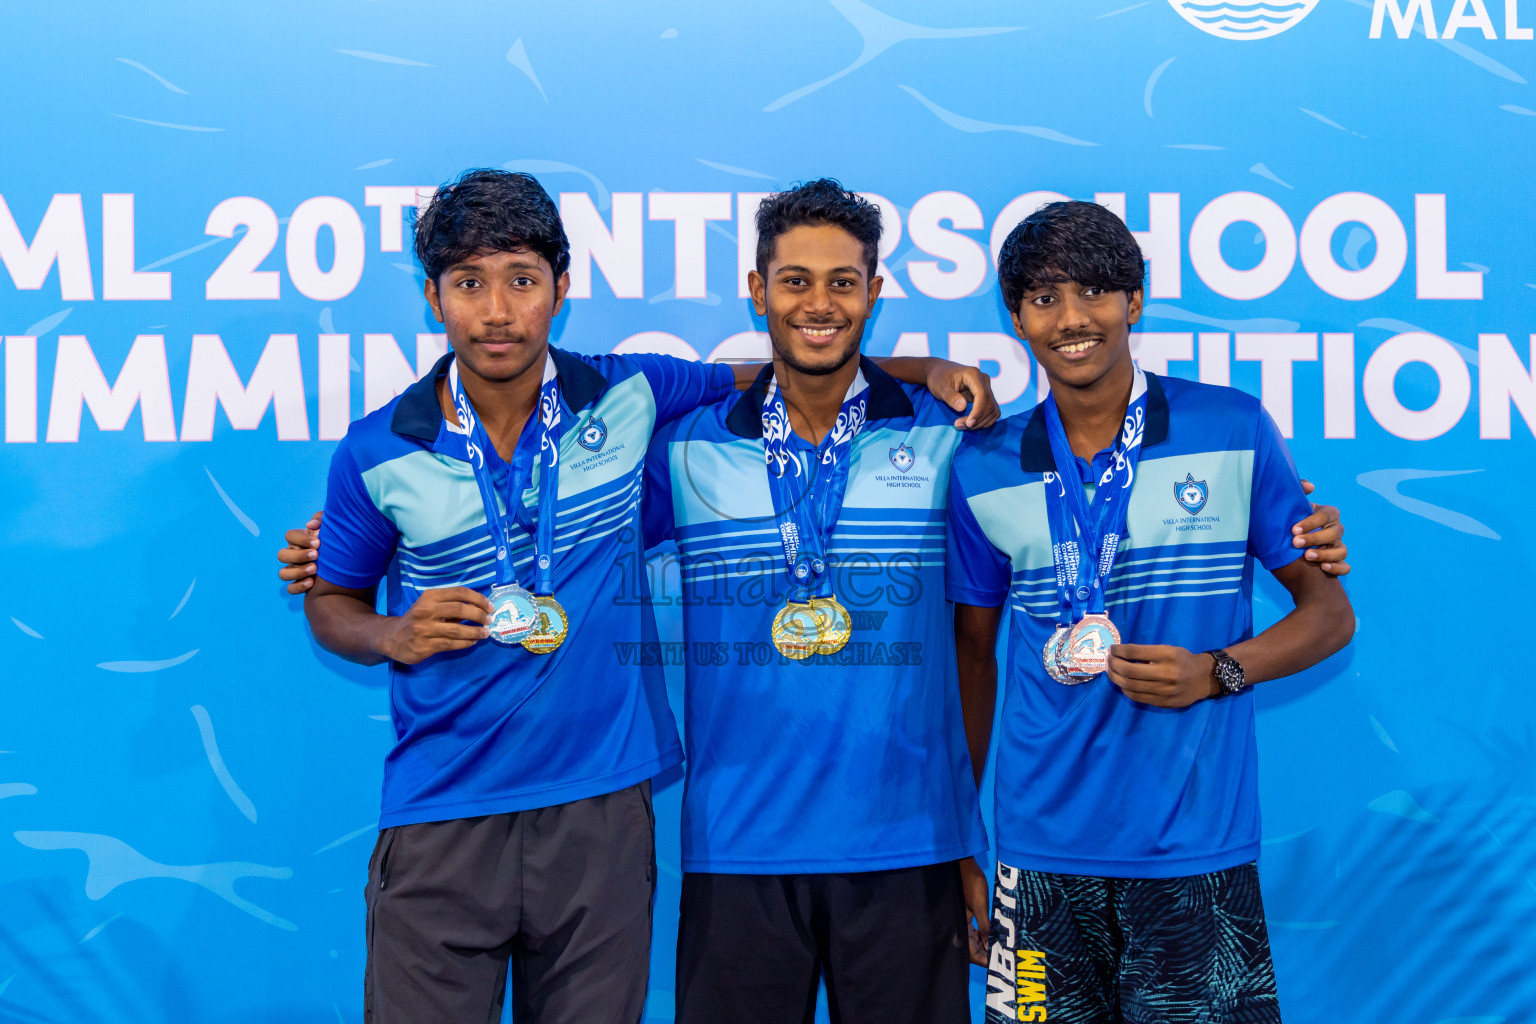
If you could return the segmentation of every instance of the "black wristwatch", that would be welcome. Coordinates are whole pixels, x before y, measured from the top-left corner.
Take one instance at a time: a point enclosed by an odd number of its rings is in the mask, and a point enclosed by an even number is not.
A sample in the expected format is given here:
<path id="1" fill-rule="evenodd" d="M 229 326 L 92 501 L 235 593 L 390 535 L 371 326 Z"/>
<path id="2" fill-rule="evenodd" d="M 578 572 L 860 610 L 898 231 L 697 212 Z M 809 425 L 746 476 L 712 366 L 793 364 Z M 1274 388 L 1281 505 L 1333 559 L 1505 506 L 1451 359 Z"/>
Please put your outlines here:
<path id="1" fill-rule="evenodd" d="M 1224 696 L 1238 693 L 1247 685 L 1242 666 L 1223 649 L 1215 649 L 1205 652 L 1214 658 L 1213 675 Z"/>

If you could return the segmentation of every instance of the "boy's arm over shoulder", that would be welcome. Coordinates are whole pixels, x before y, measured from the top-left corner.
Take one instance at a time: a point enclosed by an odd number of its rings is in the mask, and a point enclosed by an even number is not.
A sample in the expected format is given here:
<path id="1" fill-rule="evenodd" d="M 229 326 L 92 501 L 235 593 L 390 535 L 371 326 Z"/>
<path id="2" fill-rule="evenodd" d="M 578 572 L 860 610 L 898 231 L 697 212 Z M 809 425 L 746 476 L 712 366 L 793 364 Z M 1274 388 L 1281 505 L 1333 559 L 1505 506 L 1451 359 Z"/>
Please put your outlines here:
<path id="1" fill-rule="evenodd" d="M 656 405 L 656 421 L 658 425 L 665 424 L 692 410 L 719 400 L 732 392 L 737 386 L 737 372 L 730 364 L 695 361 L 663 354 L 637 353 L 631 355 L 597 357 L 599 368 L 607 370 L 603 363 L 608 360 L 624 360 L 640 371 L 650 388 Z"/>
<path id="2" fill-rule="evenodd" d="M 907 357 L 889 356 L 874 359 L 879 367 L 901 382 L 921 387 L 949 412 L 963 414 L 952 420 L 956 429 L 973 430 L 988 427 L 997 421 L 1001 412 L 992 390 L 990 377 L 977 367 L 932 357 Z"/>

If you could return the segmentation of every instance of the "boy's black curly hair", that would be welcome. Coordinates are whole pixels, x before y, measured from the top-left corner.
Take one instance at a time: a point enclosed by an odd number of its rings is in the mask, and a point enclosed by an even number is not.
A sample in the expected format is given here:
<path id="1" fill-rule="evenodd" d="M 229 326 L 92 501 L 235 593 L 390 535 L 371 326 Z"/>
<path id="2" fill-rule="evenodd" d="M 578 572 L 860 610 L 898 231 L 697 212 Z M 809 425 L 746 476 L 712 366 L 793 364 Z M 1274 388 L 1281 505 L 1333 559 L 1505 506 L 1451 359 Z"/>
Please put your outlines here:
<path id="1" fill-rule="evenodd" d="M 1016 313 L 1025 292 L 1044 283 L 1075 282 L 1080 285 L 1131 293 L 1142 289 L 1145 271 L 1142 251 L 1130 231 L 1115 213 L 1096 203 L 1077 201 L 1047 203 L 1011 231 L 999 252 L 997 269 L 999 281 L 1008 310 Z"/>
<path id="2" fill-rule="evenodd" d="M 428 206 L 418 214 L 415 225 L 414 247 L 417 259 L 430 280 L 436 281 L 447 268 L 478 253 L 530 251 L 548 262 L 557 279 L 569 267 L 569 243 L 555 203 L 536 179 L 525 173 L 483 168 L 467 170 L 454 181 L 439 188 Z"/>

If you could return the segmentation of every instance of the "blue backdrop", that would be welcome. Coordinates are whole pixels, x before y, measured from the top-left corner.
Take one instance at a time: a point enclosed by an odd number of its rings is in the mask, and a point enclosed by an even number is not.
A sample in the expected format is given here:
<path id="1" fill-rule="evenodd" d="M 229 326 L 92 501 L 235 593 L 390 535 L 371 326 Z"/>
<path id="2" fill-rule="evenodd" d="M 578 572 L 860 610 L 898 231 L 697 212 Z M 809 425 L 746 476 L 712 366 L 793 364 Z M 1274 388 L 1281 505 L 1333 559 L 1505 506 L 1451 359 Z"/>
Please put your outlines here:
<path id="1" fill-rule="evenodd" d="M 7 567 L 0 630 L 0 1018 L 27 1021 L 360 1021 L 364 879 L 389 731 L 384 672 L 346 665 L 318 650 L 272 574 L 282 531 L 318 508 L 335 436 L 406 384 L 440 346 L 400 226 L 416 192 L 477 164 L 533 171 L 560 200 L 576 246 L 573 296 L 557 326 L 559 344 L 585 352 L 647 347 L 706 357 L 762 350 L 741 285 L 740 251 L 757 195 L 823 173 L 883 198 L 887 287 L 866 348 L 952 355 L 987 366 L 1014 413 L 1039 397 L 1029 357 L 1009 338 L 988 255 L 1010 225 L 1054 192 L 1120 208 L 1152 260 L 1146 319 L 1136 345 L 1144 365 L 1262 393 L 1322 496 L 1346 512 L 1359 631 L 1353 647 L 1310 673 L 1259 689 L 1266 903 L 1287 1020 L 1488 1024 L 1536 1019 L 1536 715 L 1519 644 L 1533 570 L 1530 524 L 1536 274 L 1530 170 L 1536 155 L 1536 3 L 1511 0 L 1297 0 L 1293 2 L 792 0 L 773 4 L 313 2 L 98 4 L 61 2 L 0 7 L 0 260 L 4 428 L 0 560 Z M 657 795 L 660 875 L 649 1021 L 671 1019 L 680 788 L 672 777 Z M 1267 587 L 1259 611 L 1274 617 L 1284 593 Z"/>

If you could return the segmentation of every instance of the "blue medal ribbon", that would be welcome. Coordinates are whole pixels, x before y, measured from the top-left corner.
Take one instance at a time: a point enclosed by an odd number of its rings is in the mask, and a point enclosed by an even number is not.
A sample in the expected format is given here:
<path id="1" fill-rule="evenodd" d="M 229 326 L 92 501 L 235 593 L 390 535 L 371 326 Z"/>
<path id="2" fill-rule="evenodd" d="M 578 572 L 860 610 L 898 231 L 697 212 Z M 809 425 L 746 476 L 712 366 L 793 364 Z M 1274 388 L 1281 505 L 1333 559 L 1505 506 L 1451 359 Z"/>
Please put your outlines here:
<path id="1" fill-rule="evenodd" d="M 791 589 L 790 601 L 797 603 L 831 595 L 831 583 L 826 562 L 826 551 L 840 514 L 847 486 L 852 443 L 866 422 L 868 387 L 861 370 L 850 385 L 833 428 L 813 452 L 809 470 L 790 446 L 792 435 L 788 411 L 779 388 L 771 382 L 761 412 L 767 473 Z M 815 473 L 797 493 L 793 478 Z"/>
<path id="2" fill-rule="evenodd" d="M 516 574 L 508 545 L 506 520 L 509 516 L 534 537 L 535 595 L 548 596 L 553 594 L 553 560 L 559 472 L 559 444 L 563 433 L 560 391 L 553 358 L 547 354 L 538 403 L 539 451 L 534 459 L 518 460 L 515 455 L 508 469 L 505 502 L 501 508 L 484 454 L 491 443 L 464 390 L 455 359 L 450 362 L 448 372 L 450 390 L 463 432 L 469 461 L 484 504 L 488 527 L 496 553 L 495 568 L 498 586 L 516 583 Z M 535 466 L 539 473 L 537 519 L 531 519 L 521 494 L 532 484 Z"/>
<path id="3" fill-rule="evenodd" d="M 1044 415 L 1056 472 L 1046 476 L 1046 495 L 1058 586 L 1058 601 L 1073 623 L 1087 615 L 1105 613 L 1107 579 L 1126 526 L 1130 496 L 1145 430 L 1147 395 L 1145 373 L 1136 366 L 1130 399 L 1111 462 L 1097 483 L 1091 506 L 1085 494 L 1075 455 L 1071 449 L 1053 395 L 1045 400 Z"/>
<path id="4" fill-rule="evenodd" d="M 1047 494 L 1047 509 L 1052 542 L 1052 550 L 1058 599 L 1057 626 L 1069 626 L 1081 618 L 1086 602 L 1077 602 L 1075 595 L 1081 558 L 1079 542 L 1069 524 L 1065 504 L 1066 479 L 1058 472 L 1046 472 L 1042 478 Z"/>

